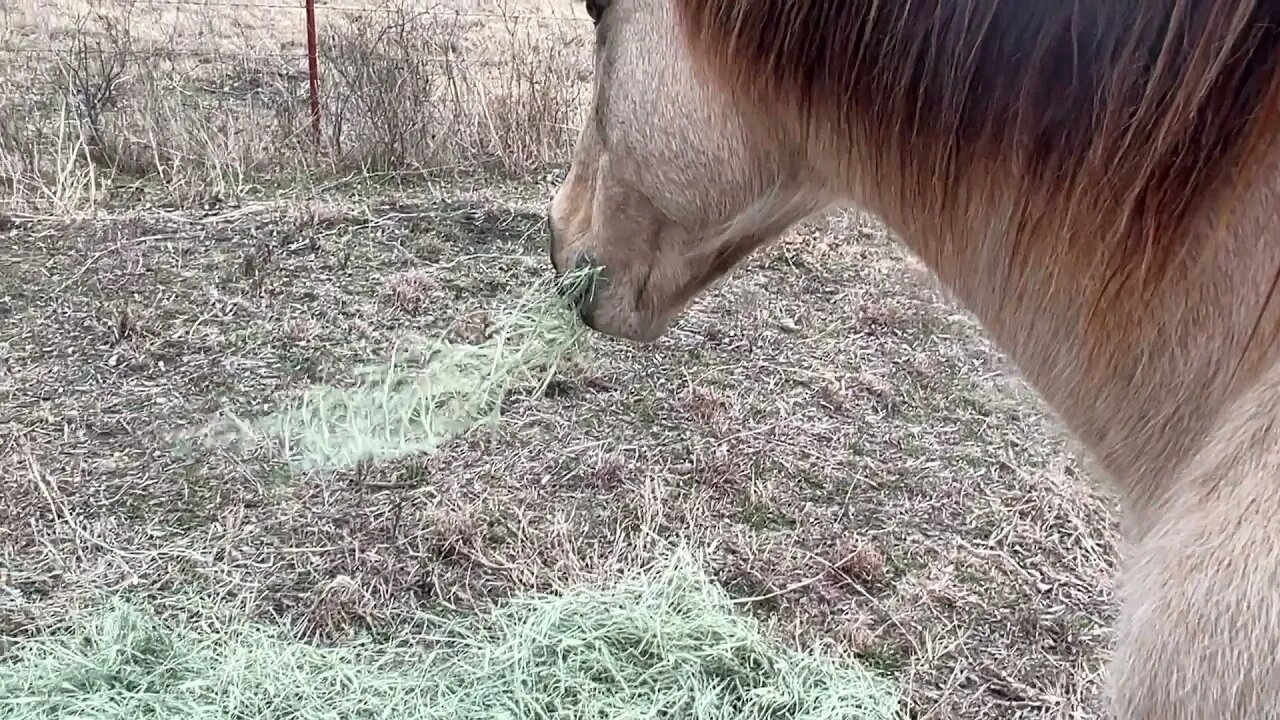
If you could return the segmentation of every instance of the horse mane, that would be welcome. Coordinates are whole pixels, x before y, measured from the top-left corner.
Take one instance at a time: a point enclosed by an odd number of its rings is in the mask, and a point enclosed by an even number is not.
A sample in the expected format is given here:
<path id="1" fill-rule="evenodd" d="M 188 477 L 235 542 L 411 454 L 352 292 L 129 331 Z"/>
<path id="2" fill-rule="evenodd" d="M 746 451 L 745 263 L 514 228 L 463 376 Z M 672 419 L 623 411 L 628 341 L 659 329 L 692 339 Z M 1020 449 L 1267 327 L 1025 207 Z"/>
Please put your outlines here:
<path id="1" fill-rule="evenodd" d="M 1204 233 L 1189 232 L 1191 224 L 1213 211 L 1230 212 L 1231 187 L 1257 166 L 1249 160 L 1270 147 L 1280 132 L 1280 0 L 1073 0 L 1062 2 L 1016 0 L 675 0 L 677 14 L 693 57 L 733 93 L 799 121 L 809 130 L 855 134 L 875 181 L 890 184 L 919 211 L 944 213 L 959 183 L 993 171 L 1014 184 L 1022 205 L 1013 218 L 1022 226 L 1015 253 L 1048 231 L 1091 239 L 1101 290 L 1116 289 L 1137 280 L 1140 293 L 1151 293 Z"/>

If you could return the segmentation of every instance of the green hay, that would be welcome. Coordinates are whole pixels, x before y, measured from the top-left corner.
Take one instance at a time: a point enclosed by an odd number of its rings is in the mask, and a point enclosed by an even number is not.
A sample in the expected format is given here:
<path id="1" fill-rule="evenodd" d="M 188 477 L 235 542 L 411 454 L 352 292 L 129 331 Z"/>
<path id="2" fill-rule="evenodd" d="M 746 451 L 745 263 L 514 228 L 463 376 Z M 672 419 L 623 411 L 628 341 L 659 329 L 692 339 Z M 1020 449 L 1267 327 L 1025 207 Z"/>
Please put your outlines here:
<path id="1" fill-rule="evenodd" d="M 369 640 L 328 648 L 297 642 L 283 632 L 245 621 L 201 631 L 196 625 L 173 626 L 118 600 L 94 617 L 75 620 L 40 638 L 20 641 L 0 661 L 0 719 L 17 720 L 54 718 L 248 720 L 392 718 L 399 720 L 782 720 L 874 720 L 898 717 L 896 693 L 889 684 L 855 665 L 789 650 L 766 639 L 752 620 L 735 613 L 727 596 L 682 555 L 664 567 L 611 586 L 585 586 L 560 595 L 530 595 L 511 601 L 489 615 L 451 621 L 431 619 L 405 642 L 379 645 Z"/>
<path id="2" fill-rule="evenodd" d="M 240 439 L 255 438 L 281 443 L 283 454 L 296 466 L 305 469 L 348 467 L 370 459 L 387 459 L 431 451 L 482 423 L 496 421 L 502 398 L 512 386 L 530 385 L 542 392 L 567 354 L 578 346 L 586 331 L 573 306 L 565 297 L 580 297 L 595 270 L 582 270 L 538 283 L 496 320 L 493 334 L 481 345 L 450 343 L 442 335 L 420 348 L 411 348 L 394 356 L 391 362 L 357 369 L 358 382 L 352 387 L 315 386 L 306 390 L 299 401 L 265 418 L 249 421 L 233 418 Z"/>

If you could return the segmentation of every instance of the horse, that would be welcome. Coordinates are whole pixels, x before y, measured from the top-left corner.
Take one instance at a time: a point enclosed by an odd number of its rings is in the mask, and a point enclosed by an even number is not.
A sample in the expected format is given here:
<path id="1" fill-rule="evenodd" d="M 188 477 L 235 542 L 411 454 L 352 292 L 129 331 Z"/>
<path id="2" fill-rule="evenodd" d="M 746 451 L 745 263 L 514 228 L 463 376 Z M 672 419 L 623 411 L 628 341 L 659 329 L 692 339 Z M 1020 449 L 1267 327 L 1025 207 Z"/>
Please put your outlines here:
<path id="1" fill-rule="evenodd" d="M 658 340 L 693 298 L 794 225 L 837 206 L 856 207 L 883 222 L 981 326 L 1072 435 L 1119 499 L 1122 545 L 1114 642 L 1103 693 L 1120 720 L 1280 718 L 1280 301 L 1280 0 L 585 0 L 595 33 L 593 91 L 566 177 L 550 200 L 551 263 L 556 274 L 587 265 L 600 270 L 579 314 L 598 333 L 644 344 Z"/>

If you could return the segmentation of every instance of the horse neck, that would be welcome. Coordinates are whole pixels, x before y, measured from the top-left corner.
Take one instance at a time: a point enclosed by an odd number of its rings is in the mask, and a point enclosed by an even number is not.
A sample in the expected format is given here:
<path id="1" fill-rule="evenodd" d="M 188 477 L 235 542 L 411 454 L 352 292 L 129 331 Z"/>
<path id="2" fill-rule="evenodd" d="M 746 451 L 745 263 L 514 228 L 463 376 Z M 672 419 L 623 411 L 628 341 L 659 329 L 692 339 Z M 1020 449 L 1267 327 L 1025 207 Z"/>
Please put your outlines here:
<path id="1" fill-rule="evenodd" d="M 1280 265 L 1280 175 L 1280 158 L 1271 158 L 1267 179 L 1239 197 L 1229 216 L 1200 217 L 1186 230 L 1198 234 L 1195 250 L 1150 298 L 1123 294 L 1097 314 L 1088 288 L 1096 286 L 1096 267 L 1088 250 L 1098 240 L 1063 228 L 1031 238 L 1018 236 L 1016 207 L 1022 207 L 1019 195 L 989 186 L 956 189 L 971 200 L 947 213 L 875 192 L 873 182 L 849 182 L 866 207 L 882 217 L 976 319 L 1109 476 L 1130 508 L 1156 508 L 1189 477 L 1188 464 L 1201 461 L 1210 448 L 1241 447 L 1223 436 L 1225 423 L 1234 422 L 1232 433 L 1270 432 L 1279 403 L 1260 402 L 1280 392 L 1275 350 L 1251 358 L 1241 374 L 1241 354 Z M 1280 315 L 1273 307 L 1260 326 L 1272 334 L 1280 324 Z"/>

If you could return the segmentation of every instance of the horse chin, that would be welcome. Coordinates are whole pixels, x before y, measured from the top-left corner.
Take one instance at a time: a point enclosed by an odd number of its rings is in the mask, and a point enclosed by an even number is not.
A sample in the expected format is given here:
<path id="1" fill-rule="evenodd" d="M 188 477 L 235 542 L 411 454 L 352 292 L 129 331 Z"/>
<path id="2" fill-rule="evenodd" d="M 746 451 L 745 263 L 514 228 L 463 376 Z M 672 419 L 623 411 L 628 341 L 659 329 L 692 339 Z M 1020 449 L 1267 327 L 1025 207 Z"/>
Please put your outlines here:
<path id="1" fill-rule="evenodd" d="M 580 316 L 584 324 L 594 332 L 615 339 L 646 345 L 654 343 L 667 333 L 669 322 L 659 320 L 641 313 L 625 309 L 596 305 L 581 308 Z"/>
<path id="2" fill-rule="evenodd" d="M 638 319 L 618 322 L 611 319 L 603 320 L 593 314 L 584 314 L 582 318 L 585 325 L 593 331 L 610 338 L 645 345 L 653 344 L 663 337 L 668 329 L 668 325 L 643 322 Z"/>

